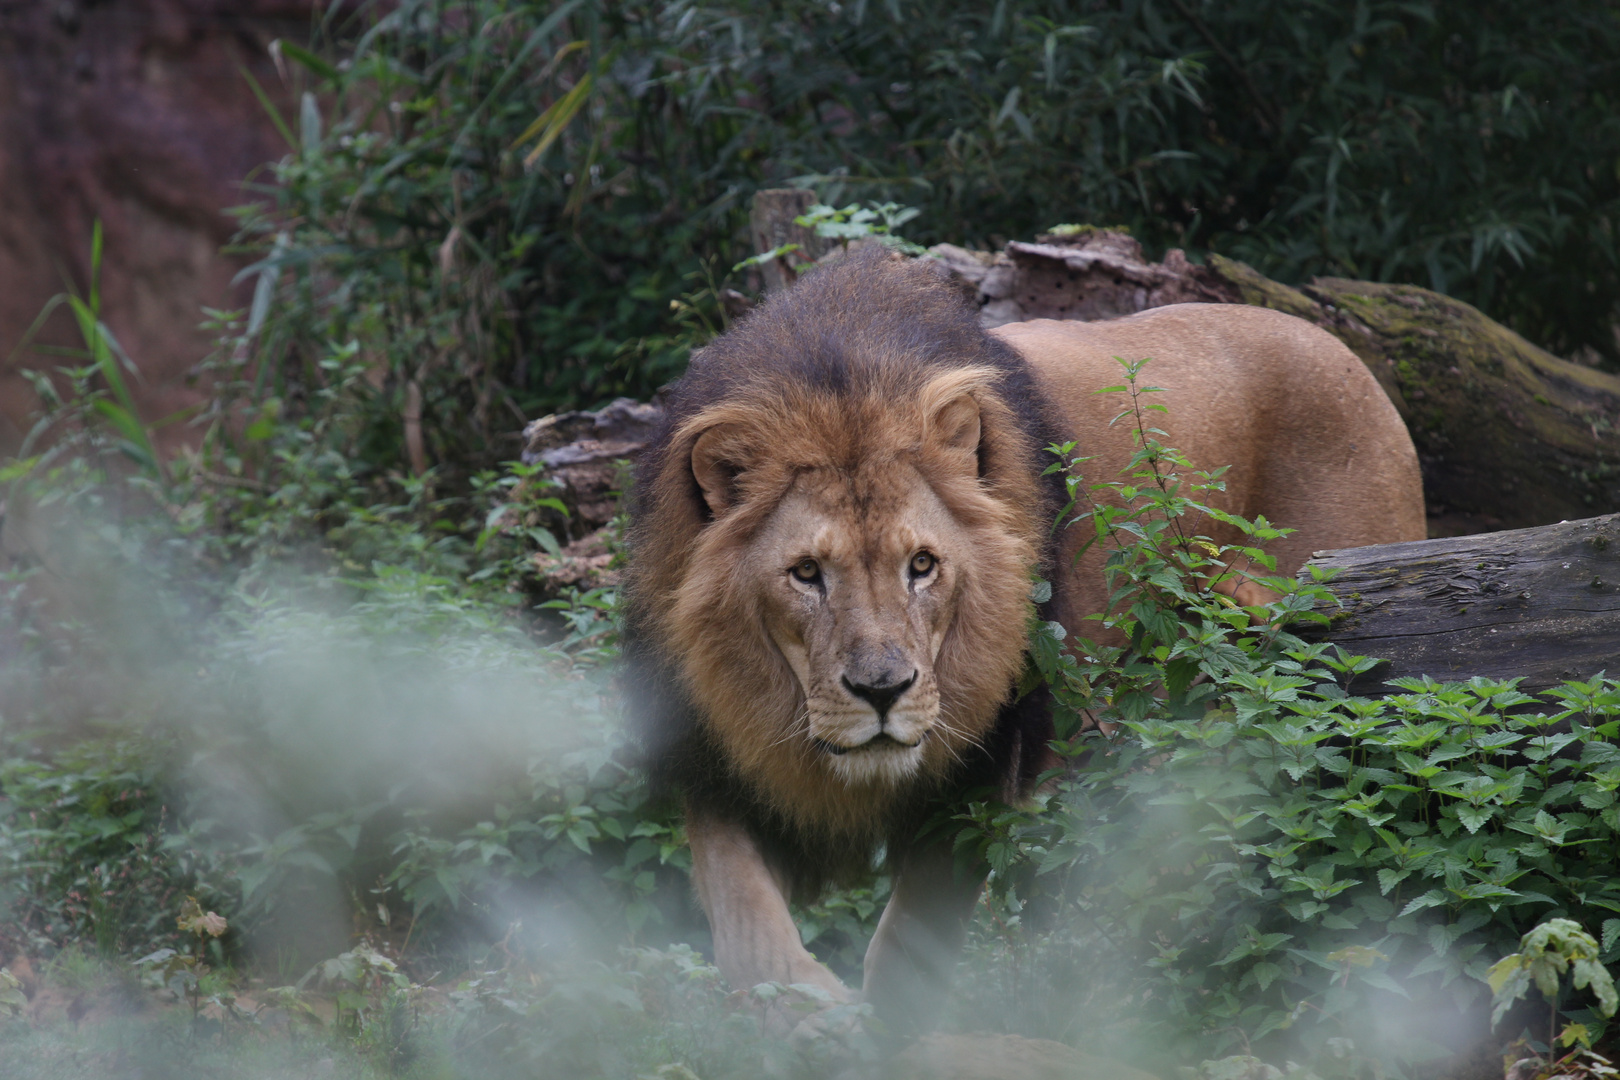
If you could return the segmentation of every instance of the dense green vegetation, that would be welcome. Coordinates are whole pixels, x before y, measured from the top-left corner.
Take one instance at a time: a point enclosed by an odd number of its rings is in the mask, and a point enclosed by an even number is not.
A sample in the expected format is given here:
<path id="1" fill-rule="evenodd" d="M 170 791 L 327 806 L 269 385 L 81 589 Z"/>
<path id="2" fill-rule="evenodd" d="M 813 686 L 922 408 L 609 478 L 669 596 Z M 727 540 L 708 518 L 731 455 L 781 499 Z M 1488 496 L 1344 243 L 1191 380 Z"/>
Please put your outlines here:
<path id="1" fill-rule="evenodd" d="M 1205 3 L 1194 0 L 989 0 L 918 13 L 908 0 L 798 0 L 724 5 L 567 0 L 409 0 L 385 7 L 334 5 L 319 24 L 315 54 L 285 43 L 279 52 L 303 105 L 282 121 L 290 146 L 242 240 L 268 260 L 251 323 L 264 388 L 290 409 L 311 393 L 330 342 L 360 341 L 375 396 L 352 438 L 357 457 L 377 464 L 454 467 L 509 455 L 500 438 L 527 416 L 649 392 L 678 371 L 694 336 L 721 321 L 713 293 L 746 250 L 747 200 L 760 186 L 810 184 L 829 202 L 892 200 L 924 210 L 908 230 L 913 239 L 990 245 L 1062 222 L 1127 223 L 1150 247 L 1222 252 L 1287 282 L 1319 274 L 1415 282 L 1461 297 L 1558 353 L 1586 349 L 1620 363 L 1613 327 L 1620 312 L 1620 16 L 1608 2 L 1581 0 L 1547 9 L 1507 2 Z"/>
<path id="2" fill-rule="evenodd" d="M 532 556 L 563 523 L 543 475 L 510 462 L 520 421 L 550 409 L 652 391 L 723 323 L 719 290 L 745 284 L 743 217 L 752 190 L 801 178 L 830 202 L 894 199 L 921 208 L 908 237 L 988 244 L 1065 220 L 1125 222 L 1149 242 L 1235 255 L 1285 279 L 1321 272 L 1422 280 L 1477 302 L 1550 345 L 1612 351 L 1620 130 L 1612 111 L 1620 29 L 1611 6 L 1420 5 L 982 4 L 915 16 L 908 1 L 719 6 L 409 0 L 325 15 L 311 50 L 279 46 L 300 109 L 282 118 L 290 148 L 241 220 L 258 287 L 247 311 L 209 313 L 220 345 L 205 367 L 217 390 L 191 452 L 160 461 L 125 386 L 130 365 L 100 323 L 95 281 L 69 301 L 86 343 L 43 393 L 40 427 L 0 475 L 11 564 L 0 568 L 0 956 L 31 955 L 47 985 L 90 1001 L 172 999 L 161 1019 L 88 1025 L 84 1037 L 9 1023 L 18 990 L 0 975 L 0 1055 L 18 1075 L 102 1075 L 108 1056 L 169 1073 L 638 1076 L 818 1075 L 871 1049 L 858 1035 L 785 1043 L 727 1004 L 689 891 L 679 819 L 647 796 L 615 718 L 615 596 L 604 589 L 534 608 Z M 1296 637 L 1321 590 L 1305 584 L 1268 613 L 1235 609 L 1194 585 L 1210 558 L 1262 561 L 1269 524 L 1251 526 L 1254 548 L 1213 553 L 1195 543 L 1203 493 L 1218 482 L 1145 436 L 1133 477 L 1092 479 L 1123 509 L 1097 510 L 1078 462 L 1072 522 L 1111 546 L 1128 649 L 1057 647 L 1091 628 L 1033 627 L 1032 654 L 1058 694 L 1070 767 L 1032 809 L 975 802 L 943 827 L 994 869 L 944 1027 L 1056 1038 L 1160 1071 L 1249 1077 L 1240 1053 L 1338 1078 L 1410 1075 L 1433 1057 L 1487 1038 L 1491 966 L 1509 956 L 1498 1040 L 1606 1042 L 1609 1004 L 1591 970 L 1620 960 L 1620 684 L 1603 677 L 1531 698 L 1510 683 L 1414 684 L 1387 700 L 1355 696 L 1369 663 Z M 811 947 L 851 978 L 887 889 L 883 879 L 796 912 Z M 1120 724 L 1112 737 L 1075 730 L 1082 712 Z"/>

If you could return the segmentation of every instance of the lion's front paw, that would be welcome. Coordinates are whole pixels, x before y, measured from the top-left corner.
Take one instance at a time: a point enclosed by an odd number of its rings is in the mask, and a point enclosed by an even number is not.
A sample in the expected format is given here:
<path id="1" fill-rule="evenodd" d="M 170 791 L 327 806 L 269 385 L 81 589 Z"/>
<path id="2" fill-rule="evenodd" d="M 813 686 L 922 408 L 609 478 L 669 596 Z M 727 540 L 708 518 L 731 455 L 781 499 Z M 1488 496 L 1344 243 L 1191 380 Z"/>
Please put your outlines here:
<path id="1" fill-rule="evenodd" d="M 758 1010 L 764 1029 L 775 1037 L 789 1039 L 795 1047 L 804 1048 L 836 1042 L 859 1025 L 863 1017 L 870 1015 L 870 1007 L 855 1003 L 855 994 L 840 983 L 829 986 L 819 981 L 788 984 L 767 981 L 738 996 L 740 1002 Z"/>
<path id="2" fill-rule="evenodd" d="M 831 1075 L 854 1066 L 875 1061 L 881 1052 L 874 1035 L 872 1006 L 851 1000 L 835 1001 L 818 1001 L 808 994 L 800 1007 L 814 1007 L 793 1028 L 788 1037 L 789 1044 L 803 1061 L 813 1065 L 816 1071 Z"/>

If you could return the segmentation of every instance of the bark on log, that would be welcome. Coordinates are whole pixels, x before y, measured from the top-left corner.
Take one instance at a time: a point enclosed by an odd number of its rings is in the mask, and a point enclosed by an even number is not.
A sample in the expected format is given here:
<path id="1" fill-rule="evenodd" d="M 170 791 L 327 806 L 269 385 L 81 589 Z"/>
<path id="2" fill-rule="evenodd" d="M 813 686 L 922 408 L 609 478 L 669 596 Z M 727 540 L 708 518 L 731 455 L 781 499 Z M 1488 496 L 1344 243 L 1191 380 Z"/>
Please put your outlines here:
<path id="1" fill-rule="evenodd" d="M 1473 677 L 1524 678 L 1523 690 L 1542 689 L 1568 679 L 1588 679 L 1599 672 L 1620 673 L 1620 513 L 1528 529 L 1316 553 L 1301 576 L 1313 565 L 1341 571 L 1329 586 L 1344 607 L 1321 636 L 1349 652 L 1389 660 L 1350 685 L 1352 694 L 1390 693 L 1389 678 L 1426 676 L 1454 682 Z"/>

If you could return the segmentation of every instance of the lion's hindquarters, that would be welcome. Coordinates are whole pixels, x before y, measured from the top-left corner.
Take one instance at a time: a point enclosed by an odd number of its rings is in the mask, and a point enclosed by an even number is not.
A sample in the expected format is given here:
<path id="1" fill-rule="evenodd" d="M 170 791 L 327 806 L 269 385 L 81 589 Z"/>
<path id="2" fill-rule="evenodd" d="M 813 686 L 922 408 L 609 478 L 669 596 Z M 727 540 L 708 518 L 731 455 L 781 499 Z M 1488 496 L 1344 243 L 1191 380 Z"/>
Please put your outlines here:
<path id="1" fill-rule="evenodd" d="M 1360 360 L 1335 338 L 1308 322 L 1268 310 L 1237 305 L 1188 304 L 1166 307 L 1108 323 L 1038 322 L 1011 325 L 996 331 L 1027 357 L 1041 384 L 1062 413 L 1082 453 L 1093 455 L 1085 474 L 1092 483 L 1115 479 L 1130 461 L 1132 418 L 1114 419 L 1129 403 L 1123 395 L 1096 392 L 1126 382 L 1119 360 L 1152 359 L 1140 372 L 1139 385 L 1165 388 L 1143 400 L 1166 406 L 1168 413 L 1147 412 L 1145 422 L 1166 432 L 1162 438 L 1204 469 L 1228 465 L 1225 492 L 1210 497 L 1223 510 L 1296 530 L 1272 546 L 1280 574 L 1293 574 L 1314 550 L 1420 538 L 1425 534 L 1422 495 L 1415 451 L 1398 413 Z M 1089 598 L 1077 605 L 1092 610 L 1098 590 L 1079 580 L 1071 588 Z M 1237 533 L 1210 522 L 1207 531 L 1223 542 L 1237 541 Z"/>
<path id="2" fill-rule="evenodd" d="M 1308 322 L 1260 309 L 1244 309 L 1266 317 L 1257 321 L 1266 331 L 1254 353 L 1261 359 L 1255 366 L 1268 407 L 1254 439 L 1255 476 L 1250 517 L 1263 513 L 1271 522 L 1298 530 L 1272 547 L 1281 574 L 1293 575 L 1315 550 L 1420 539 L 1427 535 L 1421 476 L 1415 449 L 1401 416 L 1366 366 L 1338 339 Z M 1243 337 L 1228 346 L 1241 358 Z"/>

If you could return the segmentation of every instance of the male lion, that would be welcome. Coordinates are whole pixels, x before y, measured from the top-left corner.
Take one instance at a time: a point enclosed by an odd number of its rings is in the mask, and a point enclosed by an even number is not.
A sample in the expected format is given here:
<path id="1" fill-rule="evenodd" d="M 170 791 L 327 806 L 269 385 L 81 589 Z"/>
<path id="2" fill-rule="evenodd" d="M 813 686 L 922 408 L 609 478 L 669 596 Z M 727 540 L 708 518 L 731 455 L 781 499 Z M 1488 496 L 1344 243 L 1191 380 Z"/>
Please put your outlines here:
<path id="1" fill-rule="evenodd" d="M 1031 577 L 1038 567 L 1056 579 L 1044 616 L 1069 624 L 1106 604 L 1100 551 L 1074 562 L 1078 537 L 1052 534 L 1060 481 L 1041 478 L 1047 444 L 1078 439 L 1094 478 L 1116 476 L 1132 451 L 1128 429 L 1108 425 L 1120 403 L 1094 391 L 1122 380 L 1116 357 L 1152 357 L 1150 380 L 1167 388 L 1169 441 L 1202 465 L 1230 465 L 1222 508 L 1299 530 L 1275 548 L 1279 574 L 1293 574 L 1312 550 L 1423 538 L 1425 525 L 1417 458 L 1400 418 L 1364 365 L 1332 336 L 1297 318 L 1254 307 L 1187 303 L 1103 323 L 1035 321 L 983 332 L 970 306 L 927 265 L 865 252 L 814 272 L 697 354 L 668 397 L 666 423 L 639 465 L 626 590 L 626 653 L 632 702 L 659 776 L 684 795 L 697 890 L 712 925 L 717 965 L 735 988 L 767 981 L 817 984 L 844 999 L 850 992 L 803 948 L 787 902 L 870 872 L 880 849 L 895 875 L 894 891 L 866 955 L 863 994 L 893 1027 L 922 1026 L 948 976 L 983 879 L 954 873 L 949 845 L 914 842 L 920 821 L 967 789 L 988 784 L 1017 799 L 1049 762 L 1050 700 L 1012 692 L 1024 663 Z M 1216 541 L 1236 540 L 1218 522 L 1207 523 Z"/>

